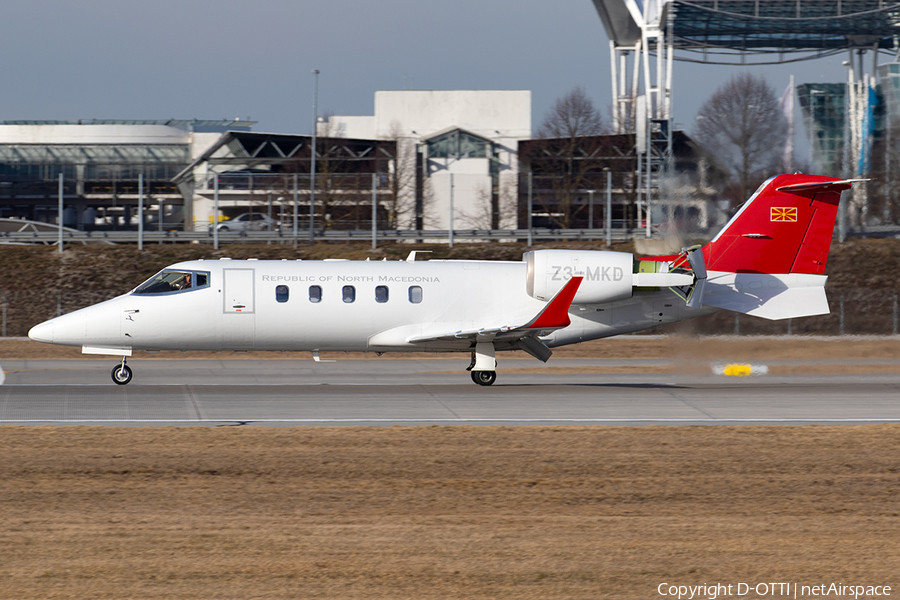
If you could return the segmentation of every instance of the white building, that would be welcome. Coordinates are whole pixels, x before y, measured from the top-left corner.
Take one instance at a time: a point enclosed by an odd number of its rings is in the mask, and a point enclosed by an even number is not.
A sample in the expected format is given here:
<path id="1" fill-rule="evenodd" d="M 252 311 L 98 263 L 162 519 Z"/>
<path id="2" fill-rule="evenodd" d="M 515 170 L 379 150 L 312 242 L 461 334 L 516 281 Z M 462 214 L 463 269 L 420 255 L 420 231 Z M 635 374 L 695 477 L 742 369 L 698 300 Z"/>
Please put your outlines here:
<path id="1" fill-rule="evenodd" d="M 409 220 L 410 228 L 449 229 L 451 222 L 451 196 L 454 229 L 516 228 L 518 142 L 531 137 L 531 92 L 527 90 L 376 91 L 374 116 L 333 116 L 319 123 L 317 135 L 361 139 L 397 140 L 397 170 L 416 174 L 417 185 L 407 186 L 408 202 L 415 216 Z"/>

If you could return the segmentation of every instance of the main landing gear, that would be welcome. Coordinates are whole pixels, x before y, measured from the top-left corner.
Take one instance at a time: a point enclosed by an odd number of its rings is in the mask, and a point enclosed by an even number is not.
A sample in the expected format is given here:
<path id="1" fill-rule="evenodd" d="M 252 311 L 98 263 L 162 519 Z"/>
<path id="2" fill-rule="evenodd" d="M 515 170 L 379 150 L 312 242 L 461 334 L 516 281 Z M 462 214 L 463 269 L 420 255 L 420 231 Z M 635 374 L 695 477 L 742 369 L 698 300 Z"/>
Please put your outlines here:
<path id="1" fill-rule="evenodd" d="M 125 357 L 123 356 L 121 364 L 114 367 L 111 372 L 111 377 L 114 383 L 118 385 L 126 385 L 132 380 L 133 374 L 132 369 L 127 366 Z"/>
<path id="2" fill-rule="evenodd" d="M 496 380 L 496 371 L 472 371 L 471 376 L 472 380 L 477 384 L 483 386 L 489 386 L 493 384 Z"/>
<path id="3" fill-rule="evenodd" d="M 471 377 L 474 383 L 483 386 L 491 386 L 496 380 L 496 373 L 495 369 L 497 365 L 493 343 L 488 342 L 486 343 L 476 343 L 471 362 L 467 370 L 471 372 Z"/>

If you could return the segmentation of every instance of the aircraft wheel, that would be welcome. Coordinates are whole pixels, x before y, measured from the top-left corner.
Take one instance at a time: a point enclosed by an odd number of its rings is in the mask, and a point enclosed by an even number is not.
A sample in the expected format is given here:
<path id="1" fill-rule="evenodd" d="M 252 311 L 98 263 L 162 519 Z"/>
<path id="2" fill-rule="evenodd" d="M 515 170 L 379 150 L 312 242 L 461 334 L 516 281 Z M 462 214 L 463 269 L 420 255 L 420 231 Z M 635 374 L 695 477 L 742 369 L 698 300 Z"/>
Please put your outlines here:
<path id="1" fill-rule="evenodd" d="M 132 369 L 126 365 L 121 364 L 113 367 L 111 374 L 112 380 L 118 385 L 126 385 L 132 380 L 133 374 Z"/>
<path id="2" fill-rule="evenodd" d="M 496 371 L 472 371 L 471 374 L 472 380 L 477 384 L 483 386 L 489 386 L 493 384 L 496 380 Z"/>

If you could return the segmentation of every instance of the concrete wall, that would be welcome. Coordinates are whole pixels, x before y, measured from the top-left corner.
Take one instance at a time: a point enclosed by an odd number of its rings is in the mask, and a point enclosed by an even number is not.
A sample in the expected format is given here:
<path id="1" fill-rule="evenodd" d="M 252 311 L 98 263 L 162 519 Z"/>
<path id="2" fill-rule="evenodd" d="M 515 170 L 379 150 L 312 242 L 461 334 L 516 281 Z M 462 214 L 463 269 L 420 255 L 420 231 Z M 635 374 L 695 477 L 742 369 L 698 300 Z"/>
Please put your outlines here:
<path id="1" fill-rule="evenodd" d="M 376 128 L 376 121 L 374 116 L 344 116 L 332 118 L 329 122 L 320 122 L 317 127 L 317 135 L 324 136 L 331 136 L 352 139 L 377 139 Z M 392 138 L 381 138 L 384 139 L 394 139 Z"/>
<path id="2" fill-rule="evenodd" d="M 423 138 L 449 127 L 459 127 L 491 139 L 507 138 L 514 139 L 526 139 L 531 137 L 531 92 L 527 90 L 480 90 L 422 91 L 377 91 L 375 97 L 376 136 L 388 137 L 399 127 L 405 136 L 410 134 Z"/>
<path id="3" fill-rule="evenodd" d="M 190 134 L 190 160 L 193 161 L 200 157 L 203 153 L 221 138 L 223 134 L 216 132 L 195 132 Z"/>

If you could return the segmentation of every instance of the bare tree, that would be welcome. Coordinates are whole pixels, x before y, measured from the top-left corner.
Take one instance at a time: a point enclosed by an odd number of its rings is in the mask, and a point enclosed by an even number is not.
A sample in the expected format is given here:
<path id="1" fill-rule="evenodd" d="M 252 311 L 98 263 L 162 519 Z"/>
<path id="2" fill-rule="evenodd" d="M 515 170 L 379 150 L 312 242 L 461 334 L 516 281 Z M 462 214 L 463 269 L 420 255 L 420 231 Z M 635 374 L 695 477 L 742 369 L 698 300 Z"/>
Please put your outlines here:
<path id="1" fill-rule="evenodd" d="M 471 229 L 497 229 L 504 226 L 515 228 L 517 213 L 516 194 L 513 193 L 511 185 L 507 184 L 501 187 L 498 197 L 498 205 L 496 213 L 492 201 L 492 195 L 489 189 L 483 186 L 475 192 L 475 204 L 472 211 L 460 211 L 460 222 Z"/>
<path id="2" fill-rule="evenodd" d="M 563 228 L 571 228 L 575 220 L 584 209 L 584 190 L 592 187 L 590 175 L 597 167 L 593 159 L 600 142 L 597 136 L 606 132 L 601 112 L 593 103 L 582 87 L 577 87 L 555 102 L 538 129 L 538 137 L 542 142 L 537 149 L 535 158 L 545 158 L 543 172 L 549 194 L 539 194 L 538 199 L 555 224 Z"/>
<path id="3" fill-rule="evenodd" d="M 389 175 L 388 185 L 391 191 L 390 197 L 386 202 L 388 229 L 400 229 L 408 226 L 412 229 L 415 219 L 416 151 L 416 144 L 414 139 L 403 135 L 403 127 L 399 121 L 392 121 L 387 138 L 396 140 L 396 154 L 392 170 Z"/>
<path id="4" fill-rule="evenodd" d="M 346 203 L 346 188 L 353 188 L 353 184 L 348 182 L 346 172 L 349 171 L 345 156 L 341 153 L 342 133 L 337 127 L 330 114 L 326 113 L 325 119 L 317 125 L 317 143 L 316 194 L 317 212 L 321 212 L 320 227 L 329 228 L 345 217 L 344 211 L 335 211 L 339 206 Z"/>
<path id="5" fill-rule="evenodd" d="M 763 77 L 746 74 L 741 74 L 734 77 L 716 91 L 698 112 L 695 139 L 707 148 L 730 173 L 733 179 L 733 201 L 739 203 L 745 201 L 753 189 L 767 177 L 779 171 L 787 136 L 788 125 L 779 105 L 778 98 Z"/>
<path id="6" fill-rule="evenodd" d="M 605 127 L 601 113 L 594 105 L 583 88 L 579 86 L 557 100 L 546 116 L 539 128 L 537 138 L 566 138 L 572 140 L 579 137 L 605 134 Z"/>
<path id="7" fill-rule="evenodd" d="M 475 191 L 475 203 L 472 211 L 460 211 L 458 216 L 460 224 L 473 229 L 492 229 L 491 225 L 492 217 L 492 208 L 491 195 L 489 190 L 483 186 Z"/>
<path id="8" fill-rule="evenodd" d="M 317 228 L 361 228 L 371 217 L 371 173 L 387 174 L 392 170 L 383 164 L 392 161 L 390 148 L 383 152 L 379 151 L 378 144 L 394 145 L 389 142 L 376 142 L 367 157 L 360 158 L 348 149 L 348 141 L 331 117 L 318 123 L 317 132 L 315 186 L 315 224 Z M 304 181 L 303 193 L 308 199 L 309 173 L 312 147 L 307 146 L 303 153 L 285 163 L 281 171 L 285 198 L 292 190 L 292 177 L 297 173 Z M 306 211 L 299 215 L 305 218 Z"/>

